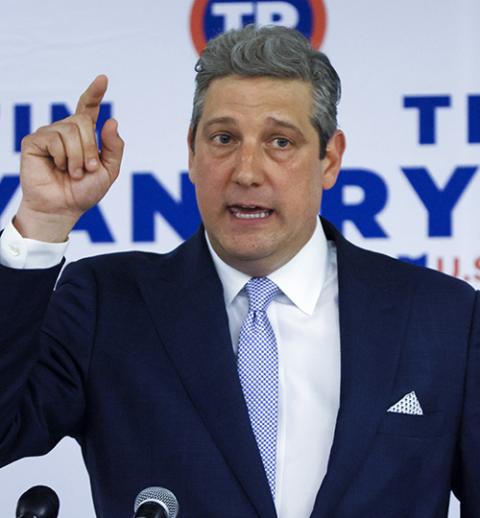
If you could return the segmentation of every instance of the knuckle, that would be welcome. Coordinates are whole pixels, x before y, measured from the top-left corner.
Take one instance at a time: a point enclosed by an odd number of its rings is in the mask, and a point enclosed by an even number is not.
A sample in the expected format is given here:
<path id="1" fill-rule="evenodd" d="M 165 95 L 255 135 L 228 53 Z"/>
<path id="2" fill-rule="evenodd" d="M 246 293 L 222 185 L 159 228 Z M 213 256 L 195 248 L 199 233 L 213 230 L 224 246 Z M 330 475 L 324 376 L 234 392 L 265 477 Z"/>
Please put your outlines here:
<path id="1" fill-rule="evenodd" d="M 63 149 L 63 145 L 61 143 L 61 138 L 59 133 L 55 131 L 56 132 L 49 132 L 46 136 L 46 140 L 49 146 L 50 147 L 56 149 Z"/>
<path id="2" fill-rule="evenodd" d="M 69 123 L 65 123 L 64 128 L 65 134 L 71 137 L 77 136 L 78 134 L 78 128 L 76 124 L 72 121 L 67 122 Z"/>
<path id="3" fill-rule="evenodd" d="M 21 150 L 23 150 L 25 149 L 31 144 L 33 137 L 32 135 L 28 135 L 24 137 L 23 137 L 21 141 Z"/>
<path id="4" fill-rule="evenodd" d="M 62 119 L 56 121 L 47 126 L 43 126 L 42 129 L 48 130 L 50 129 L 54 129 L 65 124 L 70 122 L 72 118 L 72 116 L 69 116 Z"/>
<path id="5" fill-rule="evenodd" d="M 92 122 L 89 116 L 84 113 L 79 113 L 74 116 L 74 119 L 77 124 L 83 126 L 91 126 Z"/>

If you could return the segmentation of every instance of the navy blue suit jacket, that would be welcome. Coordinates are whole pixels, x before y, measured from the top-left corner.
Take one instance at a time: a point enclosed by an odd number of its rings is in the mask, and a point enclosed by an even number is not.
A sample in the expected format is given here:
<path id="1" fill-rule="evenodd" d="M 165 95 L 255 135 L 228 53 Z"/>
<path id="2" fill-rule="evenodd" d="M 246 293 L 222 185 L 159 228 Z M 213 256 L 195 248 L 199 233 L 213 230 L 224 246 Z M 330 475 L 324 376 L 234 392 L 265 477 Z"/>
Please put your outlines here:
<path id="1" fill-rule="evenodd" d="M 18 458 L 46 453 L 66 434 L 79 441 L 91 479 L 95 508 L 100 518 L 129 516 L 135 495 L 147 485 L 167 486 L 178 496 L 183 518 L 275 518 L 275 510 L 249 421 L 236 370 L 221 286 L 201 232 L 169 254 L 125 253 L 84 259 L 67 267 L 54 294 L 50 295 L 59 269 L 20 271 L 0 267 L 1 296 L 0 379 L 0 462 L 4 465 Z M 329 223 L 323 222 L 328 238 L 335 241 L 338 254 L 339 302 L 341 342 L 341 383 L 340 406 L 328 469 L 317 496 L 312 518 L 445 518 L 452 487 L 462 502 L 462 518 L 480 517 L 480 308 L 476 292 L 466 284 L 436 272 L 412 266 L 349 244 Z M 387 413 L 388 408 L 414 389 L 425 414 L 421 416 Z"/>

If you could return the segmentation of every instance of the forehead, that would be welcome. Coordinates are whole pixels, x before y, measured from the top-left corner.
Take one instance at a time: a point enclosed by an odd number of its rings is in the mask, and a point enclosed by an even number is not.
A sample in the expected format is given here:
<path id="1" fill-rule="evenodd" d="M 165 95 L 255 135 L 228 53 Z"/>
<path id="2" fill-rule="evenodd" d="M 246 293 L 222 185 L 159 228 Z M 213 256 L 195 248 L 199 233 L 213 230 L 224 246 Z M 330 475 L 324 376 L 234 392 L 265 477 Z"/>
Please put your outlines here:
<path id="1" fill-rule="evenodd" d="M 200 123 L 215 117 L 231 117 L 240 121 L 244 119 L 255 120 L 270 116 L 291 119 L 298 124 L 309 124 L 312 113 L 312 87 L 310 83 L 297 79 L 284 79 L 261 76 L 262 77 L 245 77 L 233 75 L 213 80 L 210 84 L 206 94 Z"/>

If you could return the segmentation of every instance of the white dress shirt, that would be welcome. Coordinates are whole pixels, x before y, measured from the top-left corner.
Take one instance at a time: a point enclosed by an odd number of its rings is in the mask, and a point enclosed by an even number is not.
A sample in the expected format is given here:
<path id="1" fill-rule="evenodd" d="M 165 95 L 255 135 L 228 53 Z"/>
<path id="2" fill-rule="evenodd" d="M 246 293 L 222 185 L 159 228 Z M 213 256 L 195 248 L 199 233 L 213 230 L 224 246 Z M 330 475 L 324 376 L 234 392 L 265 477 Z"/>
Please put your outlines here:
<path id="1" fill-rule="evenodd" d="M 340 387 L 340 340 L 338 310 L 338 284 L 335 246 L 327 241 L 321 226 L 318 222 L 313 236 L 294 258 L 278 270 L 268 276 L 282 292 L 269 306 L 267 313 L 276 337 L 279 359 L 279 406 L 275 505 L 279 518 L 308 518 L 313 508 L 317 492 L 326 472 L 339 407 Z M 0 264 L 14 268 L 46 268 L 59 263 L 69 243 L 51 244 L 23 238 L 10 222 L 0 238 Z M 222 284 L 232 343 L 236 353 L 240 329 L 248 311 L 248 298 L 243 288 L 250 277 L 223 262 L 213 250 L 207 238 L 208 245 Z"/>
<path id="2" fill-rule="evenodd" d="M 22 237 L 10 220 L 5 228 L 0 238 L 0 264 L 11 268 L 22 269 L 35 269 L 52 267 L 60 263 L 66 251 L 69 241 L 58 243 L 48 243 L 34 240 Z"/>
<path id="3" fill-rule="evenodd" d="M 276 337 L 279 360 L 279 403 L 275 507 L 279 518 L 308 518 L 313 508 L 317 492 L 326 472 L 339 407 L 340 389 L 340 339 L 338 309 L 338 284 L 335 246 L 326 240 L 322 227 L 318 222 L 314 234 L 305 246 L 285 265 L 268 276 L 283 292 L 268 307 L 267 313 Z M 207 240 L 212 257 L 224 289 L 224 297 L 233 347 L 236 353 L 240 329 L 248 311 L 248 298 L 243 287 L 251 278 L 222 261 L 212 248 L 207 235 Z"/>

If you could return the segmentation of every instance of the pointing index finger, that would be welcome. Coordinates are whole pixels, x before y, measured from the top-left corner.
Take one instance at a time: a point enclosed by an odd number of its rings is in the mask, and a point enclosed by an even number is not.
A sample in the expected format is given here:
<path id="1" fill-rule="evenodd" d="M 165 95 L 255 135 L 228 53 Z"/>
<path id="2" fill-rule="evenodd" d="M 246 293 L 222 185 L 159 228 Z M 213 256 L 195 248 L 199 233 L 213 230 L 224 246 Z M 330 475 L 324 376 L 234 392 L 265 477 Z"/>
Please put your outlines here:
<path id="1" fill-rule="evenodd" d="M 77 114 L 85 114 L 91 117 L 93 122 L 96 123 L 99 114 L 100 104 L 102 101 L 108 85 L 108 78 L 104 75 L 98 75 L 80 97 L 75 112 Z"/>

